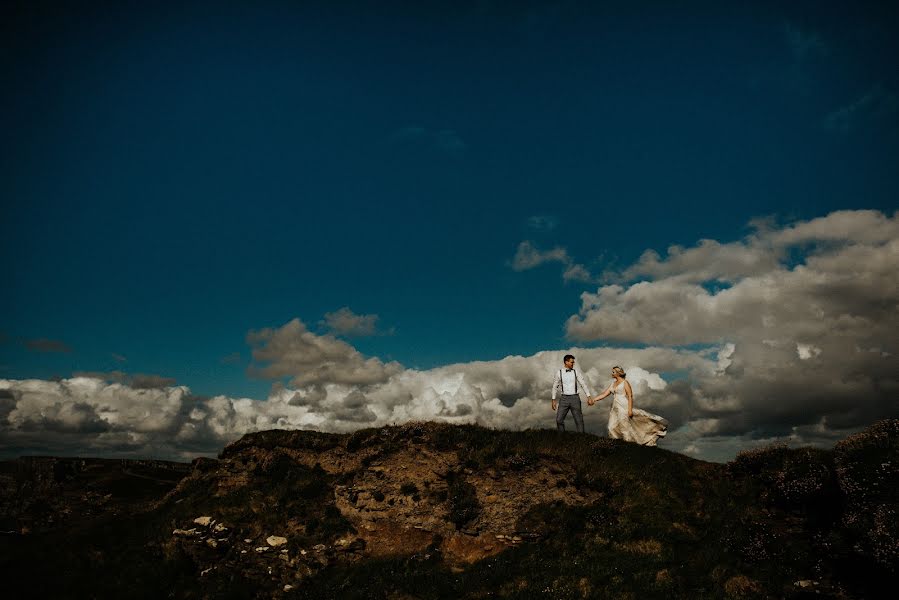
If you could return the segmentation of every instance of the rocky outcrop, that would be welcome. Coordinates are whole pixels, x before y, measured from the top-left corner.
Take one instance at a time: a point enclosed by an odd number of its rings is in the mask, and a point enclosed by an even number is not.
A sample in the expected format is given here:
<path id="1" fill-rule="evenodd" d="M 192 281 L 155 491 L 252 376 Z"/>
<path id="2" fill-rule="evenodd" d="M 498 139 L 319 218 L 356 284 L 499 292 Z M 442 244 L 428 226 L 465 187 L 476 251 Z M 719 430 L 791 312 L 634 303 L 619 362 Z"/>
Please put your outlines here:
<path id="1" fill-rule="evenodd" d="M 107 519 L 81 529 L 22 536 L 0 548 L 0 566 L 48 586 L 33 595 L 52 598 L 79 589 L 84 597 L 113 598 L 139 588 L 145 597 L 232 598 L 631 597 L 828 597 L 848 599 L 873 597 L 896 569 L 896 467 L 899 450 L 899 422 L 891 419 L 839 444 L 833 451 L 773 446 L 744 453 L 727 465 L 707 463 L 670 452 L 584 434 L 560 434 L 549 430 L 517 432 L 419 422 L 341 435 L 298 431 L 267 431 L 247 435 L 225 448 L 217 459 L 196 459 L 183 478 L 153 501 L 130 504 L 130 513 L 105 512 Z M 137 471 L 130 467 L 119 470 L 129 482 Z M 46 490 L 61 489 L 36 476 Z"/>

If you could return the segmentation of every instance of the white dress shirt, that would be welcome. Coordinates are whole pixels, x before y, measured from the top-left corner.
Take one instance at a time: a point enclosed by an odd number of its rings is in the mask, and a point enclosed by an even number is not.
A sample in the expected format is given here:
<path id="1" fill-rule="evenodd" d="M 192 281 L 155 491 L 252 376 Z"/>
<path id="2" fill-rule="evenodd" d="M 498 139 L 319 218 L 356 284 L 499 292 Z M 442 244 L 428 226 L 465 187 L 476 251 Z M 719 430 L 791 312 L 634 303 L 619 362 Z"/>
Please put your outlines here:
<path id="1" fill-rule="evenodd" d="M 555 373 L 552 391 L 552 399 L 555 400 L 559 392 L 563 395 L 574 395 L 578 391 L 583 390 L 588 397 L 592 395 L 586 382 L 576 369 L 568 369 L 562 368 Z"/>

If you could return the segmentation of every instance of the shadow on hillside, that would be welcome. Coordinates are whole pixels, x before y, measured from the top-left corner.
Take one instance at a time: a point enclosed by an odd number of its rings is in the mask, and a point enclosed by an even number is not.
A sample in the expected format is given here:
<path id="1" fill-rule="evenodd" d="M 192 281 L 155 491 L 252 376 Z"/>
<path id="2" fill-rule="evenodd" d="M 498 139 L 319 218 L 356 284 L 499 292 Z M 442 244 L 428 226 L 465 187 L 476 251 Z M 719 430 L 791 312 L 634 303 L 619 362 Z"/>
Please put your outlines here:
<path id="1" fill-rule="evenodd" d="M 831 451 L 774 446 L 742 454 L 726 465 L 702 462 L 671 452 L 583 434 L 560 434 L 546 430 L 514 432 L 427 423 L 364 430 L 346 435 L 291 431 L 268 431 L 247 435 L 224 449 L 217 460 L 197 459 L 188 475 L 154 504 L 134 504 L 131 514 L 110 511 L 86 520 L 70 514 L 63 527 L 34 534 L 3 536 L 0 560 L 4 575 L 30 584 L 23 597 L 254 598 L 633 598 L 876 597 L 891 582 L 897 568 L 897 452 L 899 420 L 887 420 L 843 441 Z M 123 498 L 129 494 L 121 479 L 108 482 Z"/>

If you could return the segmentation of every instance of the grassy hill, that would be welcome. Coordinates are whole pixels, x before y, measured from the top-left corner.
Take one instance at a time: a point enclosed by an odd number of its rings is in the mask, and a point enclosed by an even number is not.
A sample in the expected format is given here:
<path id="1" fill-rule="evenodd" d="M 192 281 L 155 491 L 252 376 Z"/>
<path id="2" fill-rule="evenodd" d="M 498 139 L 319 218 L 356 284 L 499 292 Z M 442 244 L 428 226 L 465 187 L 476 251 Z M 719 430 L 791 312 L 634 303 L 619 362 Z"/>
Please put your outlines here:
<path id="1" fill-rule="evenodd" d="M 726 465 L 700 461 L 658 448 L 648 448 L 590 435 L 543 430 L 515 432 L 426 423 L 363 430 L 344 435 L 299 431 L 271 431 L 249 434 L 224 449 L 218 459 L 195 459 L 190 472 L 153 503 L 149 489 L 128 513 L 100 511 L 49 530 L 1 537 L 0 562 L 5 577 L 26 583 L 25 597 L 170 598 L 756 598 L 875 598 L 894 579 L 899 561 L 897 506 L 899 420 L 887 420 L 839 443 L 832 451 L 774 446 L 742 454 Z M 6 504 L 5 522 L 35 522 L 26 497 Z M 78 488 L 77 476 L 66 485 Z"/>

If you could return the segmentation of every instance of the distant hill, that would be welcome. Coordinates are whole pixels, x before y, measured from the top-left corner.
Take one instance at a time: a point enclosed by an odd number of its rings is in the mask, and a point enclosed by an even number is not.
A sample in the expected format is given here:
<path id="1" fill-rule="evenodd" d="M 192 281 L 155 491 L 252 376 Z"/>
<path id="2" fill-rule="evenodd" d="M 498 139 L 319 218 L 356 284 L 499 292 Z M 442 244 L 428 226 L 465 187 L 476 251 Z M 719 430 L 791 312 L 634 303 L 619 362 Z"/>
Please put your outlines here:
<path id="1" fill-rule="evenodd" d="M 704 462 L 658 448 L 649 448 L 591 435 L 543 430 L 516 432 L 428 423 L 368 429 L 345 435 L 279 430 L 249 434 L 224 449 L 218 459 L 196 459 L 191 465 L 158 461 L 103 461 L 95 459 L 25 458 L 0 464 L 0 565 L 4 582 L 14 582 L 24 598 L 491 598 L 886 598 L 899 569 L 899 420 L 887 420 L 843 441 L 831 450 L 774 446 L 741 454 L 728 465 Z"/>

